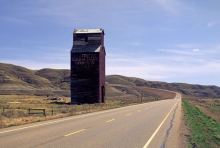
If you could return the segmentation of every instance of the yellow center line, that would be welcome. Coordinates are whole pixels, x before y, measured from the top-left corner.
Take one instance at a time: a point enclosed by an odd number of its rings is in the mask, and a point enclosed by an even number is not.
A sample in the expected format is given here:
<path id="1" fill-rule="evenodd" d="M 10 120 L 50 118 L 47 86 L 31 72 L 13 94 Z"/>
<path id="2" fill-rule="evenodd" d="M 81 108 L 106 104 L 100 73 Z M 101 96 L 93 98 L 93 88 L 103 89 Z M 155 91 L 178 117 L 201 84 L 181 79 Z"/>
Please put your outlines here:
<path id="1" fill-rule="evenodd" d="M 66 137 L 80 132 L 84 131 L 86 129 L 84 129 L 77 131 L 63 136 L 67 136 Z"/>
<path id="2" fill-rule="evenodd" d="M 106 123 L 114 121 L 116 119 L 112 119 L 105 122 L 108 122 Z"/>
<path id="3" fill-rule="evenodd" d="M 125 115 L 127 116 L 132 115 L 130 114 L 132 113 Z"/>

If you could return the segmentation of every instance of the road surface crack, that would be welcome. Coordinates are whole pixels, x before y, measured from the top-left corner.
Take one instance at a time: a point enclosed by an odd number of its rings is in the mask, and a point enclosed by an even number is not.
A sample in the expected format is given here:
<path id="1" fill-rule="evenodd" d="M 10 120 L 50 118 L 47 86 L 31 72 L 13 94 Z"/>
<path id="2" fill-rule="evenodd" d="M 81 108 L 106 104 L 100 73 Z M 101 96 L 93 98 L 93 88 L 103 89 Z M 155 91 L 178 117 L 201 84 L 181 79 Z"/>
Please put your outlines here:
<path id="1" fill-rule="evenodd" d="M 173 113 L 172 118 L 170 121 L 170 125 L 166 132 L 166 135 L 162 144 L 160 148 L 165 148 L 166 142 L 171 130 L 173 126 L 173 122 L 175 118 L 176 111 L 178 107 L 179 102 L 178 102 L 175 108 Z"/>

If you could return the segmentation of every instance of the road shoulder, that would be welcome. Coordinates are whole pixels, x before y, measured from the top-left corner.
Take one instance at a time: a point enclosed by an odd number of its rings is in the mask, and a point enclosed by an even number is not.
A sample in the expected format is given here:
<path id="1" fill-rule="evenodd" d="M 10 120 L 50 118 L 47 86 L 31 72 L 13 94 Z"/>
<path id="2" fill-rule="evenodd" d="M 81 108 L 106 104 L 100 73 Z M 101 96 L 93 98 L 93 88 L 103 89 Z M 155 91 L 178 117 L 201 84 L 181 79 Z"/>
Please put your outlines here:
<path id="1" fill-rule="evenodd" d="M 167 139 L 166 146 L 166 147 L 173 148 L 184 148 L 188 147 L 189 143 L 187 141 L 187 137 L 184 135 L 187 135 L 189 132 L 188 128 L 185 124 L 184 119 L 184 114 L 182 106 L 182 101 L 179 101 L 177 111 L 176 109 L 175 118 L 174 116 L 172 131 L 171 129 L 170 134 Z"/>

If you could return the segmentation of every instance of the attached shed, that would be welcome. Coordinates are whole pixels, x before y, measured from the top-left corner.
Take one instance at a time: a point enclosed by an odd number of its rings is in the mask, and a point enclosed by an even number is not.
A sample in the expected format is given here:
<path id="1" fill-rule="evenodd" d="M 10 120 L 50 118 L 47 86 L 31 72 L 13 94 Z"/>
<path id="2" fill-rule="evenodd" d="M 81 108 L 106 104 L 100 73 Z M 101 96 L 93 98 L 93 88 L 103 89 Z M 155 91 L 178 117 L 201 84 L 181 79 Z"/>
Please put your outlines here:
<path id="1" fill-rule="evenodd" d="M 104 29 L 75 29 L 73 35 L 73 44 L 71 52 L 71 103 L 76 104 L 82 104 L 89 103 L 87 104 L 98 103 L 105 103 L 105 58 L 106 52 L 105 54 L 104 39 Z"/>

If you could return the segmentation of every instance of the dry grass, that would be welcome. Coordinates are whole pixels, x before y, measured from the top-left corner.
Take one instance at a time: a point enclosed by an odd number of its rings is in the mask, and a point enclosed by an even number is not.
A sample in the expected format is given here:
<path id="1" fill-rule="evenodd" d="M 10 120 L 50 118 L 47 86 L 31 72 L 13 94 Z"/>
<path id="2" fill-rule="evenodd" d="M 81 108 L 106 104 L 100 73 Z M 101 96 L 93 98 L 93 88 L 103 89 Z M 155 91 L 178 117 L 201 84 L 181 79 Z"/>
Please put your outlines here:
<path id="1" fill-rule="evenodd" d="M 19 125 L 30 123 L 44 121 L 48 120 L 55 119 L 63 117 L 64 117 L 68 116 L 64 114 L 55 114 L 57 115 L 44 117 L 34 116 L 23 117 L 13 118 L 6 118 L 3 120 L 4 124 L 2 127 L 5 128 L 3 127 L 7 127 Z"/>
<path id="2" fill-rule="evenodd" d="M 5 127 L 6 127 L 5 121 L 3 116 L 0 114 L 0 128 Z"/>
<path id="3" fill-rule="evenodd" d="M 70 105 L 66 104 L 66 102 L 70 102 L 70 98 L 65 98 L 61 101 L 51 101 L 45 100 L 45 97 L 39 96 L 31 96 L 23 95 L 25 96 L 11 95 L 0 95 L 0 128 L 8 127 L 18 125 L 35 122 L 43 121 L 47 120 L 76 115 L 103 110 L 120 107 L 127 105 L 129 105 L 129 102 L 125 100 L 123 102 L 119 100 L 109 100 L 104 104 L 94 104 L 74 105 Z M 30 116 L 28 114 L 28 109 L 31 108 L 37 108 L 46 109 L 46 116 L 45 118 L 42 111 L 32 111 L 35 112 L 40 112 L 43 114 L 34 114 Z"/>
<path id="4" fill-rule="evenodd" d="M 37 122 L 69 116 L 83 114 L 93 112 L 121 107 L 140 103 L 144 103 L 153 101 L 157 101 L 154 96 L 150 96 L 146 97 L 130 94 L 124 94 L 117 93 L 121 95 L 115 96 L 107 96 L 107 100 L 105 104 L 93 104 L 73 105 L 67 104 L 71 99 L 67 97 L 61 97 L 64 99 L 60 101 L 49 101 L 44 98 L 47 98 L 42 96 L 14 95 L 0 95 L 0 128 L 8 127 L 12 126 L 25 124 L 28 123 Z M 45 118 L 42 110 L 38 111 L 30 111 L 39 114 L 31 114 L 31 116 L 28 115 L 28 108 L 34 109 L 38 108 L 39 109 L 46 109 L 46 116 Z M 165 92 L 159 95 L 164 96 L 163 99 L 167 97 Z"/>
<path id="5" fill-rule="evenodd" d="M 45 117 L 42 115 L 38 115 L 28 116 L 26 111 L 26 116 L 21 117 L 17 116 L 15 118 L 14 114 L 4 114 L 0 116 L 0 128 L 2 128 L 19 125 L 30 123 L 43 121 L 60 118 L 62 117 L 66 117 L 74 115 L 78 115 L 88 113 L 115 108 L 124 106 L 126 104 L 114 103 L 109 103 L 105 104 L 93 104 L 75 105 L 66 105 L 65 107 L 55 108 L 53 110 L 53 115 L 50 113 L 52 113 L 51 111 L 47 111 L 47 116 Z"/>

